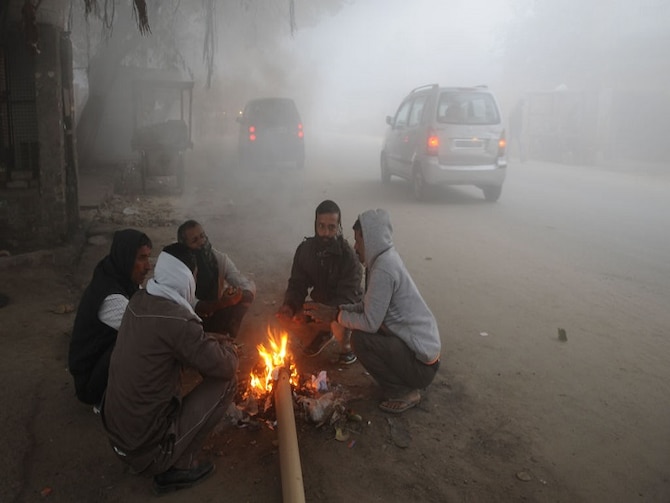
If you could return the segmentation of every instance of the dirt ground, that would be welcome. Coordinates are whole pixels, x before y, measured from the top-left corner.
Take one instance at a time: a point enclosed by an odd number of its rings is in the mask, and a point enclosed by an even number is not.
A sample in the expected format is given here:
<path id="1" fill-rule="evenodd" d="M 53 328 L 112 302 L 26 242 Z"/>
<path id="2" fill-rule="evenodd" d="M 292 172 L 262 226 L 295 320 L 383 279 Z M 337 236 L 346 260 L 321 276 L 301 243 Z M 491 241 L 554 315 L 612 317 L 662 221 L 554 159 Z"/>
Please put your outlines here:
<path id="1" fill-rule="evenodd" d="M 203 221 L 214 245 L 223 248 L 258 284 L 258 296 L 243 325 L 240 375 L 245 377 L 258 360 L 255 346 L 264 340 L 285 287 L 297 235 L 308 233 L 303 224 L 298 231 L 287 227 L 271 189 L 276 180 L 264 182 L 243 198 L 246 180 L 237 179 L 229 166 L 204 158 L 203 165 L 222 165 L 226 185 L 218 188 L 211 187 L 212 171 L 193 172 L 186 193 L 180 197 L 160 185 L 147 195 L 114 195 L 98 208 L 83 209 L 82 233 L 71 246 L 15 257 L 0 268 L 2 292 L 10 297 L 10 303 L 0 310 L 1 397 L 0 424 L 2 428 L 0 502 L 145 501 L 152 497 L 149 479 L 131 475 L 113 455 L 102 430 L 99 417 L 75 399 L 72 380 L 67 371 L 67 349 L 76 305 L 96 262 L 107 253 L 114 229 L 133 226 L 147 232 L 154 242 L 154 254 L 174 240 L 177 225 L 189 216 Z M 390 416 L 377 409 L 377 387 L 359 363 L 343 368 L 336 365 L 337 347 L 333 345 L 313 360 L 301 357 L 299 333 L 291 341 L 299 373 L 305 380 L 325 369 L 332 388 L 342 391 L 352 419 L 337 424 L 345 438 L 338 438 L 334 424 L 315 425 L 296 404 L 296 422 L 306 500 L 314 502 L 371 501 L 398 502 L 414 501 L 431 502 L 583 501 L 532 440 L 533 436 L 505 408 L 505 396 L 481 396 L 468 390 L 467 377 L 452 370 L 448 352 L 439 373 L 419 406 L 400 416 Z M 161 498 L 165 501 L 195 501 L 278 502 L 283 499 L 276 430 L 261 422 L 242 427 L 227 418 L 206 443 L 203 454 L 216 462 L 216 474 L 197 487 Z M 300 206 L 303 187 L 296 183 L 281 199 L 282 206 Z M 295 208 L 309 228 L 314 206 Z M 478 365 L 484 367 L 498 356 L 482 352 Z"/>

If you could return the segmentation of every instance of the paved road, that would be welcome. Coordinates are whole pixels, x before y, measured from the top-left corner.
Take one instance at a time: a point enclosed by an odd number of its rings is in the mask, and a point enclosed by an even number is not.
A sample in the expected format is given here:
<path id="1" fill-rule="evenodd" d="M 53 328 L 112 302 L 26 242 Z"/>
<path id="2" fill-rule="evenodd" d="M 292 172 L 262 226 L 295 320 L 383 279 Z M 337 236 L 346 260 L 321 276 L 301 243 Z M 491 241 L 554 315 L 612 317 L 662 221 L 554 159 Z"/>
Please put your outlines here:
<path id="1" fill-rule="evenodd" d="M 229 209 L 249 221 L 242 236 L 228 236 L 218 205 L 212 208 L 209 230 L 214 240 L 234 240 L 245 255 L 239 260 L 251 269 L 259 256 L 274 250 L 281 257 L 289 257 L 302 236 L 312 234 L 312 209 L 324 198 L 334 198 L 343 208 L 345 233 L 353 242 L 351 227 L 356 215 L 366 208 L 385 207 L 392 213 L 396 244 L 440 324 L 450 378 L 466 382 L 469 394 L 504 414 L 550 462 L 561 480 L 584 500 L 659 501 L 670 498 L 670 377 L 668 328 L 670 324 L 670 217 L 670 177 L 638 170 L 619 161 L 617 170 L 536 162 L 511 163 L 501 199 L 497 204 L 485 203 L 479 189 L 462 187 L 439 190 L 426 203 L 412 201 L 408 184 L 395 178 L 389 186 L 381 186 L 378 165 L 380 138 L 350 138 L 330 136 L 312 141 L 304 174 L 291 169 L 242 175 L 226 160 L 211 180 L 226 181 L 221 191 Z M 265 286 L 275 295 L 283 289 L 285 278 L 277 278 Z M 558 341 L 558 328 L 566 330 L 567 342 Z M 218 157 L 214 155 L 199 167 L 216 165 Z"/>

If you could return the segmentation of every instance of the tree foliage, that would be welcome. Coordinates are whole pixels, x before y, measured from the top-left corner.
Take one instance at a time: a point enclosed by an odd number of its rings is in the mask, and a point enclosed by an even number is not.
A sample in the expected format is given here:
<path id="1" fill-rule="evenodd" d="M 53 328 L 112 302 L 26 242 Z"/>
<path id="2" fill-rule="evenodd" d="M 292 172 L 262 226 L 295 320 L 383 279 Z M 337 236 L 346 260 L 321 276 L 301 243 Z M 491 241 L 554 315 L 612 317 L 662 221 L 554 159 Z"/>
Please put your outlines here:
<path id="1" fill-rule="evenodd" d="M 179 32 L 188 32 L 191 39 L 195 33 L 201 33 L 202 61 L 205 66 L 207 86 L 210 87 L 215 67 L 220 37 L 229 45 L 244 47 L 274 44 L 278 36 L 293 36 L 298 28 L 297 15 L 301 15 L 305 25 L 316 23 L 321 15 L 335 13 L 344 5 L 354 0 L 312 0 L 299 7 L 295 6 L 298 0 L 287 0 L 283 3 L 272 0 L 201 0 L 201 2 L 176 0 L 165 0 L 149 2 L 145 0 L 83 0 L 87 29 L 87 37 L 91 35 L 89 15 L 98 22 L 102 40 L 109 41 L 115 29 L 121 31 L 118 37 L 122 39 L 134 36 L 130 32 L 130 26 L 122 21 L 128 17 L 124 12 L 131 5 L 137 31 L 148 38 L 159 39 L 151 43 L 138 41 L 138 48 L 145 47 L 161 48 L 173 54 L 162 59 L 184 64 L 186 59 L 182 53 L 193 48 L 178 47 Z M 223 19 L 221 34 L 217 23 Z M 199 24 L 201 29 L 193 30 L 195 24 Z M 86 45 L 92 45 L 90 39 Z M 191 67 L 187 72 L 192 73 Z M 284 22 L 277 22 L 283 18 Z"/>

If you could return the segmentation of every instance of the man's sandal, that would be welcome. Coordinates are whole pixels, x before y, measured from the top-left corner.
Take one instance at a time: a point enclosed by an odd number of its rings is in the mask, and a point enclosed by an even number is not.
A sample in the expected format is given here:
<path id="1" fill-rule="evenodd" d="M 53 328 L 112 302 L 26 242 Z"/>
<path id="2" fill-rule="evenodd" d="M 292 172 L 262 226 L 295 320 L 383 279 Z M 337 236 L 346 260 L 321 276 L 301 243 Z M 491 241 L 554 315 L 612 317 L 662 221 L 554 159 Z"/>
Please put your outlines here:
<path id="1" fill-rule="evenodd" d="M 420 394 L 412 395 L 416 392 L 412 392 L 404 397 L 386 399 L 379 404 L 380 409 L 385 412 L 395 414 L 399 414 L 414 407 L 420 403 L 421 399 Z"/>
<path id="2" fill-rule="evenodd" d="M 312 357 L 316 356 L 322 352 L 330 343 L 334 341 L 334 335 L 329 331 L 323 331 L 318 333 L 314 340 L 310 344 L 309 346 L 303 349 L 303 354 L 308 357 Z"/>

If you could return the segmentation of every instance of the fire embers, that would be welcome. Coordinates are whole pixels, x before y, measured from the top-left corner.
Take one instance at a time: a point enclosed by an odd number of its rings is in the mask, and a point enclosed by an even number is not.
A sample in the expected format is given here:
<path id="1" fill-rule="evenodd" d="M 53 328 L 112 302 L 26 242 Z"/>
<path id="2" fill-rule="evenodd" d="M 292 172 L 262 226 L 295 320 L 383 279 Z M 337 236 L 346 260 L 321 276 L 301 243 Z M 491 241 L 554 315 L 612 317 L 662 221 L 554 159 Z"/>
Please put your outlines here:
<path id="1" fill-rule="evenodd" d="M 297 371 L 292 356 L 287 349 L 288 341 L 288 333 L 285 331 L 277 332 L 268 327 L 268 349 L 262 344 L 257 345 L 257 349 L 262 361 L 253 368 L 250 375 L 248 393 L 258 397 L 267 394 L 273 390 L 273 384 L 277 380 L 279 369 L 284 368 L 289 372 L 291 385 L 295 386 L 297 382 Z"/>
<path id="2" fill-rule="evenodd" d="M 276 415 L 274 411 L 274 402 L 273 391 L 280 370 L 285 368 L 289 375 L 289 379 L 292 389 L 296 386 L 298 379 L 297 371 L 291 354 L 288 349 L 288 333 L 284 331 L 278 332 L 268 327 L 268 335 L 267 346 L 261 343 L 256 347 L 261 360 L 252 369 L 246 382 L 242 381 L 238 393 L 237 407 L 241 412 L 240 426 L 250 425 L 255 426 L 254 421 L 265 421 L 267 425 L 273 428 L 276 421 Z"/>
<path id="3" fill-rule="evenodd" d="M 333 424 L 347 417 L 345 393 L 341 387 L 331 387 L 326 371 L 322 371 L 316 376 L 310 375 L 300 380 L 293 357 L 288 347 L 288 333 L 284 331 L 276 331 L 268 327 L 268 338 L 266 344 L 259 344 L 257 348 L 260 359 L 252 369 L 246 382 L 241 381 L 236 404 L 236 413 L 234 419 L 239 427 L 259 428 L 263 423 L 273 430 L 276 425 L 276 418 L 274 388 L 280 370 L 288 372 L 290 376 L 291 391 L 294 404 L 298 404 L 297 411 L 307 421 L 315 424 L 319 427 L 325 424 Z"/>

